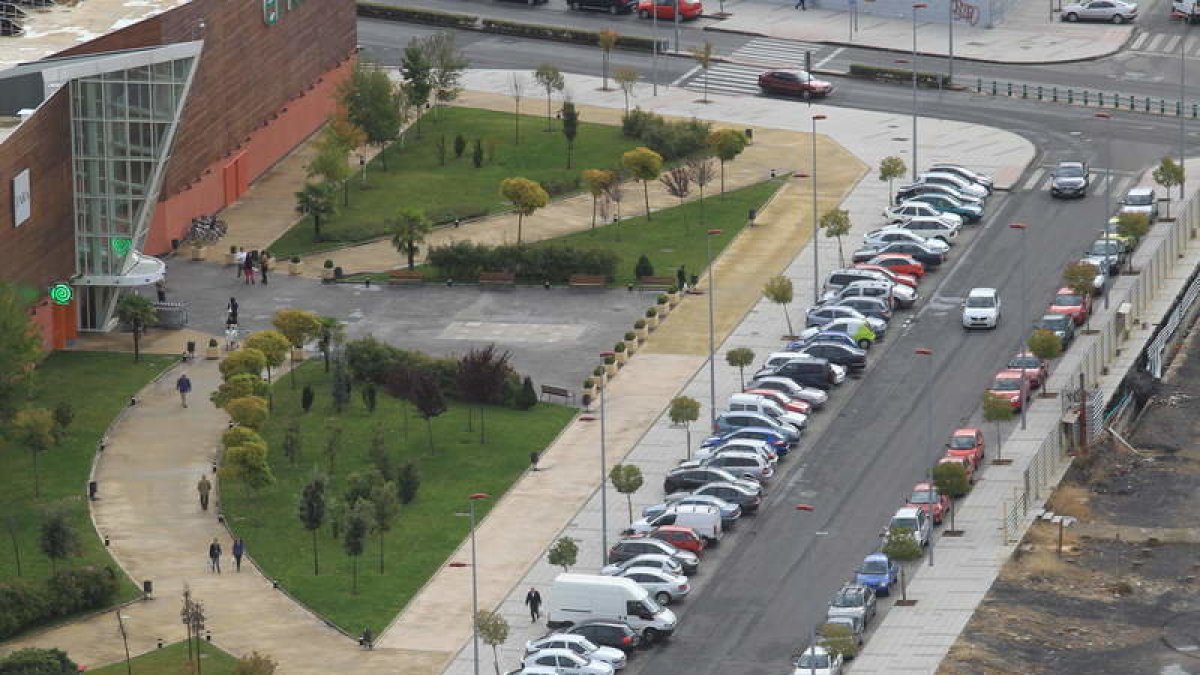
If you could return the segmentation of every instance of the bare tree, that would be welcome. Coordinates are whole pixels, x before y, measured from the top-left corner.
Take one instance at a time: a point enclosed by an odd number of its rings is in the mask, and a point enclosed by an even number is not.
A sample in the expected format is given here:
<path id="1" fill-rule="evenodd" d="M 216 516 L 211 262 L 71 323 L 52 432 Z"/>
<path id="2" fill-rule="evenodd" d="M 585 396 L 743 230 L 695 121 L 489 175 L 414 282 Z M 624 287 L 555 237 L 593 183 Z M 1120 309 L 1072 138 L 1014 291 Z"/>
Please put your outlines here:
<path id="1" fill-rule="evenodd" d="M 508 90 L 514 101 L 515 144 L 519 146 L 520 140 L 520 104 L 527 82 L 523 75 L 516 73 L 511 73 L 508 85 Z"/>
<path id="2" fill-rule="evenodd" d="M 698 188 L 699 192 L 700 216 L 700 222 L 702 226 L 704 222 L 704 189 L 716 176 L 716 170 L 710 157 L 690 159 L 687 163 L 687 168 L 692 180 Z"/>
<path id="3" fill-rule="evenodd" d="M 660 176 L 660 181 L 671 196 L 677 197 L 682 205 L 686 197 L 690 194 L 691 184 L 691 175 L 685 166 L 677 166 Z"/>

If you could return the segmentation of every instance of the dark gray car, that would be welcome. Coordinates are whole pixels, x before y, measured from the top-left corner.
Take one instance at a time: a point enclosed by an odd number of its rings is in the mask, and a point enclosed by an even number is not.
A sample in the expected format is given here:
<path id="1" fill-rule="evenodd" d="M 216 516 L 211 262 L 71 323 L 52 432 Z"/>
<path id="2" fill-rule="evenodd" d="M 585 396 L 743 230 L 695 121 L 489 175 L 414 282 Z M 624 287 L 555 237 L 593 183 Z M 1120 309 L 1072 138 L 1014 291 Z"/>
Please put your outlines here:
<path id="1" fill-rule="evenodd" d="M 1079 161 L 1066 161 L 1059 163 L 1052 175 L 1050 191 L 1052 197 L 1067 198 L 1081 198 L 1086 196 L 1090 183 L 1090 172 L 1087 164 Z"/>

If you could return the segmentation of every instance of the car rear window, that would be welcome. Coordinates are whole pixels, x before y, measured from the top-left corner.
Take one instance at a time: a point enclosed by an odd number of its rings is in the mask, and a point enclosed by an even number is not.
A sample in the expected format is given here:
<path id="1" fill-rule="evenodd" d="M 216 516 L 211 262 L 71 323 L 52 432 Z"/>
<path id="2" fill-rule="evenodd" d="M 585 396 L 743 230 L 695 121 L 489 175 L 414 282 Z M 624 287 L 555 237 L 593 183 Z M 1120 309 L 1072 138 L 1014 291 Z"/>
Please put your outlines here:
<path id="1" fill-rule="evenodd" d="M 1082 296 L 1075 294 L 1057 294 L 1055 298 L 1054 304 L 1062 306 L 1076 306 L 1084 304 Z"/>
<path id="2" fill-rule="evenodd" d="M 1015 378 L 995 378 L 991 387 L 992 390 L 1007 391 L 1017 391 L 1021 389 L 1021 383 L 1019 379 Z"/>

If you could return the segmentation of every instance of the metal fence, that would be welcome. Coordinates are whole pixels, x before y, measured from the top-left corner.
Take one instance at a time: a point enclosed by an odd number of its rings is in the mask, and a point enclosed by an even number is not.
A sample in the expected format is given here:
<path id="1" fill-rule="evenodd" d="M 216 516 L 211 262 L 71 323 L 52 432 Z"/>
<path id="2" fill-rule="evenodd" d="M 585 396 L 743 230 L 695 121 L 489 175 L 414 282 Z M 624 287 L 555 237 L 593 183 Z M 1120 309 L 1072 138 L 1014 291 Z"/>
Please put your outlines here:
<path id="1" fill-rule="evenodd" d="M 1071 458 L 1066 453 L 1067 447 L 1060 432 L 1056 431 L 1044 439 L 1040 447 L 1024 470 L 1022 485 L 1013 487 L 1012 499 L 1001 502 L 1001 516 L 1004 541 L 1010 543 L 1020 536 L 1021 524 L 1035 503 L 1041 500 L 1043 494 L 1049 494 L 1050 489 L 1057 483 L 1059 475 Z"/>
<path id="2" fill-rule="evenodd" d="M 1200 103 L 1143 96 L 1070 87 L 984 79 L 977 76 L 973 92 L 980 94 L 1088 107 L 1094 107 L 1163 116 L 1187 116 L 1193 119 L 1200 119 Z"/>

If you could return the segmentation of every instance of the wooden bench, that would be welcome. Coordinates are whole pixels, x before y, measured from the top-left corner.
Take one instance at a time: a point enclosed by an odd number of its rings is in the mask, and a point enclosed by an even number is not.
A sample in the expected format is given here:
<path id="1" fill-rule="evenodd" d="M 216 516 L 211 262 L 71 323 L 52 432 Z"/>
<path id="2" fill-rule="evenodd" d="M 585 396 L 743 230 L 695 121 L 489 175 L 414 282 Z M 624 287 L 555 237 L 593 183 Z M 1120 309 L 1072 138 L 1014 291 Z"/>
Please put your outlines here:
<path id="1" fill-rule="evenodd" d="M 603 275 L 579 274 L 574 274 L 569 277 L 568 284 L 571 287 L 603 287 L 607 285 L 607 278 Z"/>
<path id="2" fill-rule="evenodd" d="M 485 271 L 479 273 L 479 285 L 515 285 L 515 273 L 511 271 L 497 271 L 491 272 Z"/>
<path id="3" fill-rule="evenodd" d="M 560 397 L 573 404 L 575 397 L 572 391 L 566 388 L 549 385 L 540 385 L 541 397 L 543 400 L 548 396 L 555 396 Z"/>
<path id="4" fill-rule="evenodd" d="M 424 283 L 424 278 L 423 272 L 416 270 L 410 270 L 403 269 L 399 270 L 390 270 L 388 284 L 403 284 Z"/>
<path id="5" fill-rule="evenodd" d="M 666 289 L 675 286 L 677 280 L 673 277 L 667 276 L 643 276 L 638 278 L 638 284 L 639 288 L 649 288 Z"/>

